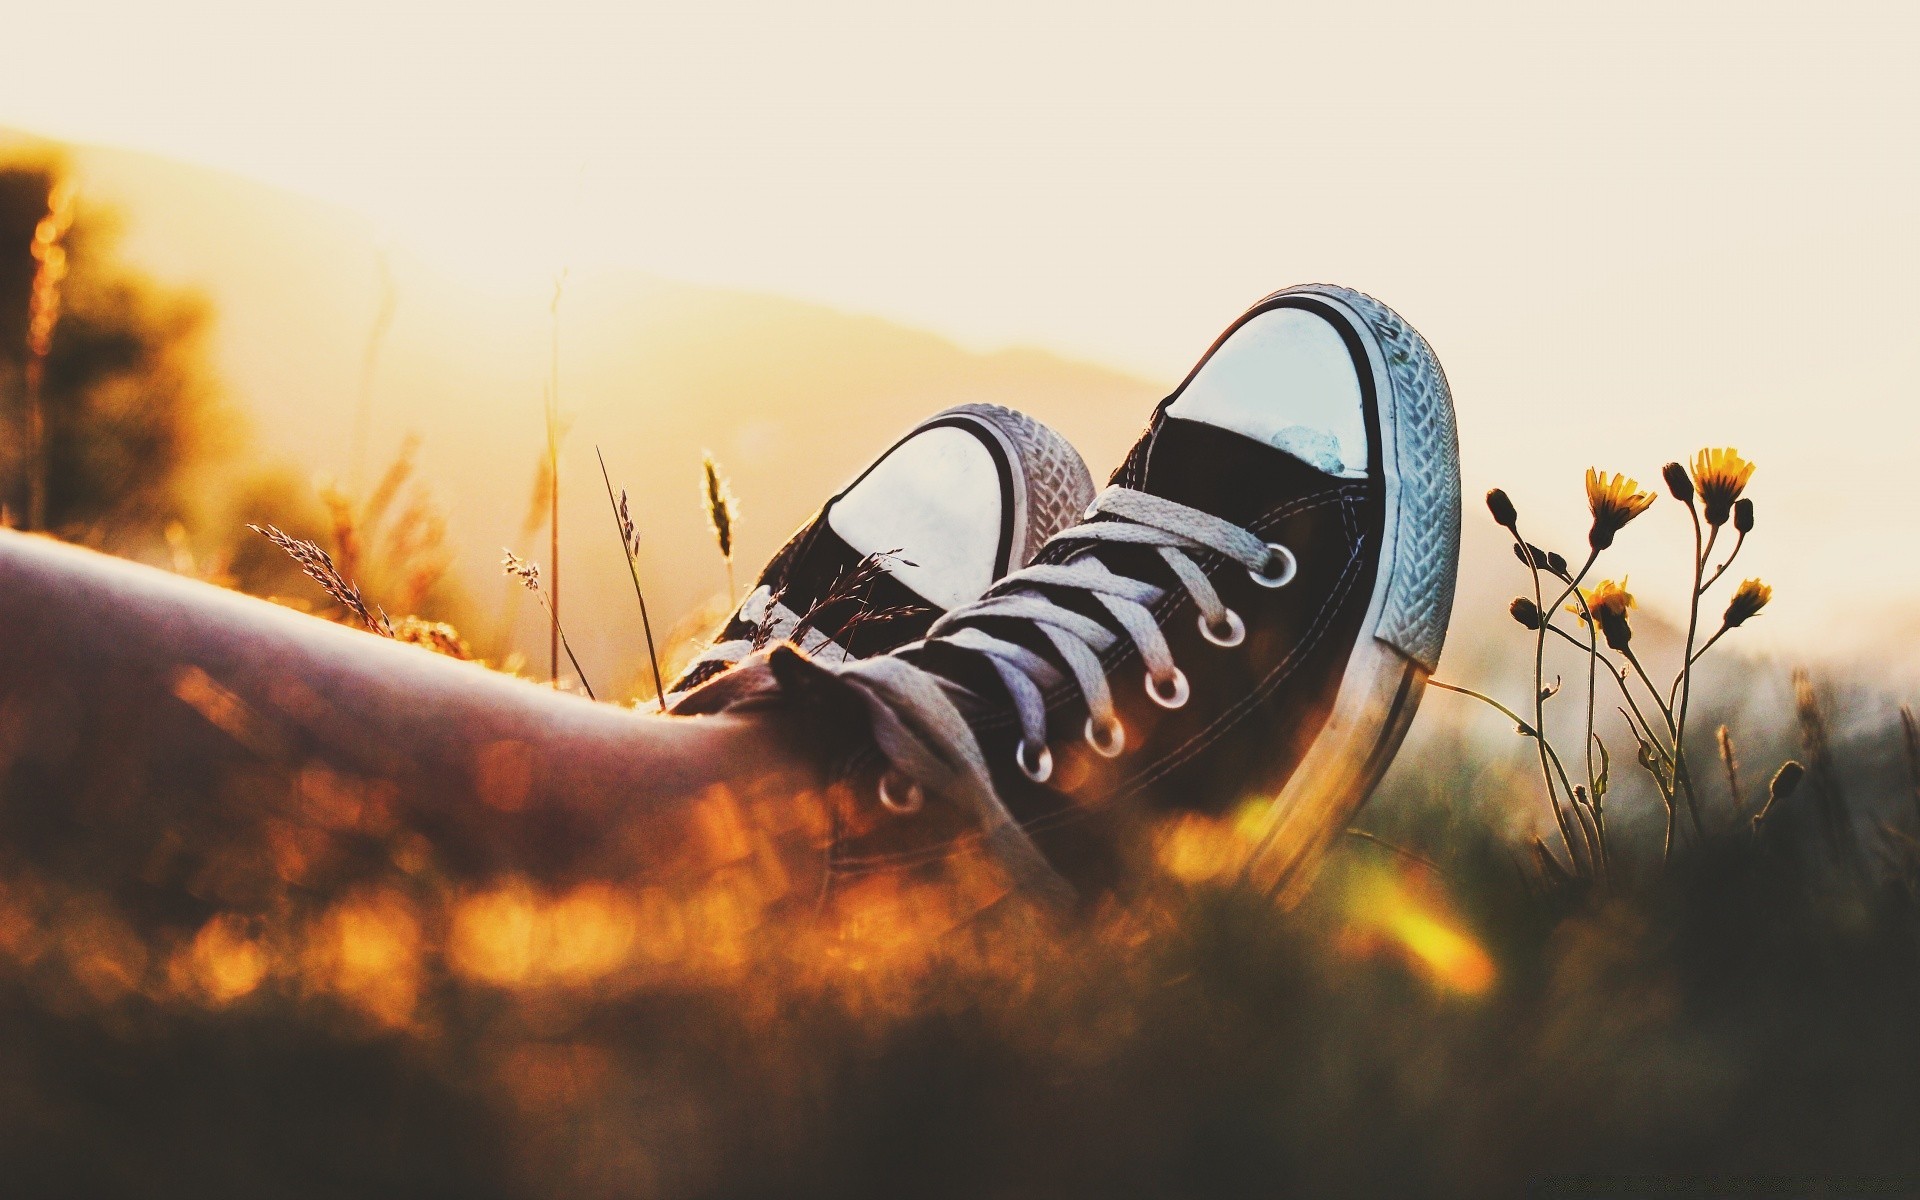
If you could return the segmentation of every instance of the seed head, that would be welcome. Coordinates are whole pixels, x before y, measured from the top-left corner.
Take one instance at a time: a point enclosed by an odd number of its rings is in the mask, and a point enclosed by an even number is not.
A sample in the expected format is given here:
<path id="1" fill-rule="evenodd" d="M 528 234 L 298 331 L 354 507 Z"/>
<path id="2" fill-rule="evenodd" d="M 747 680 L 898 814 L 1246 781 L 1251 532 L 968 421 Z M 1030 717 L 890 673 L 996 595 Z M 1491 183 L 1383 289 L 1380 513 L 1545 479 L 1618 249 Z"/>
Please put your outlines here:
<path id="1" fill-rule="evenodd" d="M 623 487 L 620 492 L 617 507 L 617 518 L 620 534 L 629 556 L 637 556 L 639 549 L 639 539 L 634 522 L 630 514 L 629 497 L 627 490 Z"/>
<path id="2" fill-rule="evenodd" d="M 1517 526 L 1517 511 L 1507 494 L 1501 488 L 1493 488 L 1486 494 L 1486 502 L 1490 512 L 1497 524 L 1504 528 L 1513 529 Z"/>
<path id="3" fill-rule="evenodd" d="M 528 591 L 538 591 L 540 584 L 540 571 L 537 563 L 520 558 L 510 550 L 505 550 L 502 565 L 504 572 L 510 577 L 517 578 Z"/>
<path id="4" fill-rule="evenodd" d="M 1701 496 L 1705 519 L 1710 526 L 1719 527 L 1727 522 L 1735 504 L 1754 472 L 1755 465 L 1744 460 L 1733 447 L 1702 449 L 1695 457 L 1693 465 L 1693 480 Z"/>
<path id="5" fill-rule="evenodd" d="M 1604 550 L 1612 544 L 1616 533 L 1653 503 L 1656 497 L 1653 493 L 1640 491 L 1638 481 L 1616 473 L 1610 478 L 1597 469 L 1590 468 L 1586 475 L 1586 490 L 1593 521 L 1589 536 L 1590 544 L 1594 550 Z"/>
<path id="6" fill-rule="evenodd" d="M 271 540 L 292 558 L 305 574 L 319 584 L 330 597 L 354 614 L 372 632 L 381 636 L 394 637 L 393 628 L 384 611 L 367 604 L 356 584 L 342 573 L 329 555 L 313 541 L 294 538 L 271 524 L 263 526 L 249 524 L 249 528 Z"/>
<path id="7" fill-rule="evenodd" d="M 1729 628 L 1738 627 L 1760 612 L 1771 599 L 1772 588 L 1760 580 L 1749 578 L 1742 583 L 1732 597 L 1724 616 L 1724 625 Z"/>
<path id="8" fill-rule="evenodd" d="M 733 545 L 733 527 L 737 514 L 737 503 L 725 478 L 720 472 L 711 454 L 704 455 L 704 495 L 708 518 L 722 557 L 731 561 Z"/>

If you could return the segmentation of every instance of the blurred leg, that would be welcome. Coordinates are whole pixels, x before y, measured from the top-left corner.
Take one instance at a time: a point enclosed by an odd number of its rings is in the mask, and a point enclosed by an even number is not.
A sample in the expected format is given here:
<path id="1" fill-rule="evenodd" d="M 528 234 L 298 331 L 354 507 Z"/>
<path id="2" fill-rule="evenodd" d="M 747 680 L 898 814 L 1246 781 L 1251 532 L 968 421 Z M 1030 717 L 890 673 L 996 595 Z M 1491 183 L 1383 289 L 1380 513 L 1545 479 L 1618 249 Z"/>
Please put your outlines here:
<path id="1" fill-rule="evenodd" d="M 754 716 L 659 718 L 581 699 L 234 593 L 41 538 L 0 531 L 0 861 L 139 901 L 138 907 L 241 903 L 285 885 L 331 889 L 428 858 L 437 876 L 454 882 L 510 873 L 557 885 L 592 876 L 662 882 L 699 877 L 748 855 L 775 862 L 799 892 L 820 861 L 827 834 L 816 778 L 778 725 Z"/>

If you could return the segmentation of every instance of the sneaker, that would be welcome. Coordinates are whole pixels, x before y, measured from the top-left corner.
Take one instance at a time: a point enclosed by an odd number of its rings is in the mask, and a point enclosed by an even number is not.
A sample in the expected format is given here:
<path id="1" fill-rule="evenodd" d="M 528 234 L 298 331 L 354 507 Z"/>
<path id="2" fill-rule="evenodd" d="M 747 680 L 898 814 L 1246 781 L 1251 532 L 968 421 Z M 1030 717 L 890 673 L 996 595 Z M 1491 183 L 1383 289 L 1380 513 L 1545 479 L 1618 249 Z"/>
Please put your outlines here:
<path id="1" fill-rule="evenodd" d="M 1141 835 L 1164 813 L 1257 814 L 1254 877 L 1292 895 L 1312 862 L 1369 795 L 1397 750 L 1440 654 L 1453 600 L 1459 541 L 1459 477 L 1454 415 L 1445 376 L 1426 341 L 1390 309 L 1351 289 L 1311 284 L 1270 295 L 1233 324 L 1167 400 L 1080 524 L 1056 534 L 1031 565 L 929 624 L 925 637 L 880 660 L 815 671 L 865 693 L 885 767 L 862 810 L 842 820 L 833 865 L 841 876 L 931 864 L 971 842 L 1011 869 L 1015 885 L 1061 876 L 1081 892 L 1115 887 L 1149 849 Z M 797 655 L 769 665 L 791 691 Z"/>
<path id="2" fill-rule="evenodd" d="M 884 653 L 923 636 L 938 617 L 980 597 L 992 584 L 1028 562 L 1051 535 L 1075 521 L 1095 493 L 1092 477 L 1076 450 L 1054 430 L 1020 413 L 996 405 L 970 404 L 946 409 L 914 427 L 833 498 L 777 552 L 711 646 L 667 688 L 670 705 L 765 645 L 790 640 L 820 663 L 837 663 Z"/>

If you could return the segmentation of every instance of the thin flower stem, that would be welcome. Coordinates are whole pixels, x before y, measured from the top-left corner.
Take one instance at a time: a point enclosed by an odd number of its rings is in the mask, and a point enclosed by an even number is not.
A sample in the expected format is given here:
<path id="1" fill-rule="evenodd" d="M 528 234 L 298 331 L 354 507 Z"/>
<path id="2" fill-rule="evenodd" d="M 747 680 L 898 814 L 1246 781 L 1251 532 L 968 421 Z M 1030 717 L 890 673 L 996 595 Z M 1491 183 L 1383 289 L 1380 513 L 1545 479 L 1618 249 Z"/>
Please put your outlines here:
<path id="1" fill-rule="evenodd" d="M 1733 627 L 1723 623 L 1722 627 L 1697 650 L 1693 654 L 1689 664 L 1696 662 L 1705 655 L 1708 650 Z"/>
<path id="2" fill-rule="evenodd" d="M 1569 802 L 1572 803 L 1572 789 L 1567 784 L 1564 770 L 1548 745 L 1544 732 L 1544 656 L 1546 637 L 1545 626 L 1569 594 L 1575 590 L 1597 557 L 1598 549 L 1592 550 L 1578 575 L 1551 605 L 1541 604 L 1544 597 L 1540 579 L 1540 568 L 1524 538 L 1520 534 L 1516 523 L 1511 530 L 1532 578 L 1536 604 L 1542 616 L 1542 628 L 1536 631 L 1536 651 L 1533 690 L 1535 718 L 1534 727 L 1541 768 L 1553 812 L 1570 860 L 1578 871 L 1579 856 L 1574 844 L 1571 826 L 1561 808 L 1550 765 L 1558 771 Z"/>
<path id="3" fill-rule="evenodd" d="M 1669 689 L 1668 704 L 1669 708 L 1677 706 L 1681 685 L 1687 674 L 1687 669 L 1704 651 L 1704 646 L 1696 652 L 1689 643 L 1687 663 L 1676 675 Z M 1703 551 L 1697 551 L 1699 558 L 1696 569 L 1696 579 L 1698 580 L 1706 562 L 1710 559 L 1720 529 L 1714 528 L 1709 535 Z M 1731 563 L 1734 556 L 1730 555 L 1712 578 L 1696 586 L 1694 605 L 1697 609 L 1698 602 Z M 1694 626 L 1690 623 L 1690 642 L 1695 631 Z M 1739 545 L 1736 544 L 1734 555 L 1738 553 Z"/>
<path id="4" fill-rule="evenodd" d="M 1609 674 L 1614 678 L 1623 698 L 1632 711 L 1629 721 L 1630 726 L 1634 726 L 1636 719 L 1638 730 L 1645 735 L 1645 741 L 1655 749 L 1668 764 L 1672 765 L 1671 753 L 1660 742 L 1651 725 L 1644 716 L 1626 685 L 1625 670 L 1615 671 L 1609 662 Z"/>
<path id="5" fill-rule="evenodd" d="M 1703 545 L 1701 522 L 1698 509 L 1689 503 L 1688 510 L 1693 522 L 1696 548 L 1693 595 L 1689 607 L 1689 619 L 1682 670 L 1675 683 L 1679 690 L 1678 715 L 1674 722 L 1674 756 L 1676 783 L 1686 799 L 1688 814 L 1697 837 L 1704 837 L 1704 831 L 1686 759 L 1685 746 L 1686 719 L 1691 695 L 1691 668 L 1698 631 L 1700 600 L 1704 589 L 1703 582 L 1706 565 L 1718 536 L 1719 527 L 1715 526 Z"/>
<path id="6" fill-rule="evenodd" d="M 1650 699 L 1664 719 L 1670 739 L 1675 739 L 1675 751 L 1663 752 L 1673 773 L 1674 784 L 1659 783 L 1667 810 L 1667 817 L 1663 857 L 1670 855 L 1675 836 L 1678 807 L 1675 793 L 1682 769 L 1677 753 L 1676 726 L 1671 712 L 1663 702 L 1644 668 L 1629 646 L 1621 652 L 1632 666 L 1649 693 Z M 1652 744 L 1659 746 L 1656 738 Z"/>
<path id="7" fill-rule="evenodd" d="M 1573 795 L 1566 773 L 1557 753 L 1541 734 L 1510 708 L 1492 697 L 1478 691 L 1429 678 L 1427 685 L 1474 698 L 1497 710 L 1509 719 L 1528 736 L 1532 737 L 1540 748 L 1542 758 L 1551 764 L 1551 769 L 1556 772 L 1569 797 Z M 1571 835 L 1571 826 L 1566 824 L 1549 778 L 1549 787 L 1557 820 L 1562 823 L 1563 836 Z M 1567 845 L 1570 857 L 1575 854 L 1570 836 L 1568 836 Z"/>
<path id="8" fill-rule="evenodd" d="M 1597 823 L 1593 817 L 1590 800 L 1583 804 L 1576 795 L 1572 807 L 1584 841 L 1588 847 L 1589 860 L 1595 865 L 1596 876 L 1604 881 L 1606 854 L 1600 840 Z"/>
<path id="9" fill-rule="evenodd" d="M 1738 532 L 1735 547 L 1729 555 L 1705 582 L 1700 591 L 1704 592 L 1710 590 L 1725 573 L 1742 549 L 1746 536 L 1746 532 Z"/>
<path id="10" fill-rule="evenodd" d="M 1524 719 L 1507 706 L 1490 696 L 1475 690 L 1443 682 L 1437 679 L 1430 678 L 1427 685 L 1464 695 L 1477 699 L 1495 709 L 1511 720 L 1518 726 L 1531 732 L 1531 728 Z"/>
<path id="11" fill-rule="evenodd" d="M 1366 830 L 1355 827 L 1349 827 L 1344 831 L 1346 835 L 1378 846 L 1396 855 L 1421 865 L 1443 879 L 1447 878 L 1445 870 L 1434 860 L 1417 852 L 1396 844 Z"/>
<path id="12" fill-rule="evenodd" d="M 1599 794 L 1598 779 L 1594 760 L 1596 684 L 1596 674 L 1599 660 L 1596 623 L 1585 598 L 1576 587 L 1572 594 L 1588 632 L 1587 643 L 1583 646 L 1576 640 L 1569 637 L 1587 658 L 1589 673 L 1586 692 L 1586 722 L 1583 749 L 1587 769 L 1588 805 L 1594 816 L 1595 838 L 1599 846 L 1599 860 L 1603 874 L 1608 856 L 1600 830 L 1596 806 Z"/>
<path id="13" fill-rule="evenodd" d="M 1670 739 L 1674 736 L 1676 729 L 1671 712 L 1660 698 L 1656 687 L 1652 683 L 1646 671 L 1632 650 L 1628 648 L 1622 654 L 1634 669 L 1641 681 L 1648 691 L 1657 710 L 1662 716 Z"/>
<path id="14" fill-rule="evenodd" d="M 559 623 L 557 614 L 543 587 L 537 593 L 553 620 L 553 626 L 560 644 L 564 651 L 589 699 L 598 699 L 584 674 L 576 657 L 573 652 Z"/>
<path id="15" fill-rule="evenodd" d="M 1545 643 L 1544 628 L 1546 614 L 1558 611 L 1570 596 L 1576 599 L 1592 631 L 1592 621 L 1578 587 L 1598 559 L 1599 550 L 1591 549 L 1588 558 L 1553 604 L 1552 608 L 1543 613 L 1543 627 L 1537 640 L 1536 707 L 1541 719 L 1541 740 L 1545 745 L 1544 718 L 1543 656 Z M 1597 876 L 1604 871 L 1604 850 L 1596 844 L 1597 832 L 1591 840 L 1586 825 L 1580 818 L 1580 807 L 1577 790 L 1572 787 L 1556 753 L 1554 760 L 1561 777 L 1561 783 L 1584 839 L 1588 841 L 1588 860 Z M 1592 728 L 1592 680 L 1590 672 L 1588 691 L 1588 720 L 1583 748 L 1588 770 L 1589 796 L 1593 785 L 1593 769 L 1591 748 Z"/>
<path id="16" fill-rule="evenodd" d="M 1637 723 L 1629 717 L 1629 725 L 1645 732 L 1647 740 L 1659 750 L 1663 758 L 1670 759 L 1666 750 L 1655 737 L 1651 726 L 1640 710 L 1625 682 L 1625 668 L 1617 668 L 1603 656 L 1599 656 L 1619 689 L 1623 698 L 1633 711 L 1632 718 L 1638 718 Z M 1556 626 L 1550 630 L 1582 653 L 1587 653 L 1587 647 L 1569 634 Z"/>

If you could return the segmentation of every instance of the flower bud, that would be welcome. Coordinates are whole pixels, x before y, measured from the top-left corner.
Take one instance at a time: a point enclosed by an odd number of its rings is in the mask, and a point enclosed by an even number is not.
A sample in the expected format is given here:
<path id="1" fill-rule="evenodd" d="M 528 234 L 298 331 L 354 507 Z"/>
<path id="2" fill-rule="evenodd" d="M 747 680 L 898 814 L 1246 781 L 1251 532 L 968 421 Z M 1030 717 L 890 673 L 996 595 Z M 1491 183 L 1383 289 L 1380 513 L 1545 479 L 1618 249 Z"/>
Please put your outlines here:
<path id="1" fill-rule="evenodd" d="M 1683 503 L 1691 504 L 1696 491 L 1685 467 L 1680 462 L 1669 462 L 1663 469 L 1663 476 L 1673 497 Z"/>
<path id="2" fill-rule="evenodd" d="M 1632 632 L 1627 613 L 1635 603 L 1633 596 L 1624 590 L 1624 579 L 1619 585 L 1610 580 L 1603 580 L 1592 591 L 1583 594 L 1581 603 L 1570 605 L 1568 609 L 1578 615 L 1583 615 L 1596 624 L 1609 647 L 1617 651 L 1626 652 L 1630 644 Z"/>
<path id="3" fill-rule="evenodd" d="M 1600 628 L 1605 642 L 1612 649 L 1623 653 L 1628 650 L 1632 637 L 1631 627 L 1624 612 L 1603 611 L 1597 614 Z"/>
<path id="4" fill-rule="evenodd" d="M 1493 488 L 1486 494 L 1486 502 L 1489 510 L 1497 524 L 1504 528 L 1513 529 L 1517 524 L 1517 511 L 1507 494 L 1501 488 Z"/>
<path id="5" fill-rule="evenodd" d="M 1524 627 L 1530 630 L 1539 630 L 1543 623 L 1539 609 L 1533 600 L 1523 597 L 1517 597 L 1511 602 L 1509 610 L 1514 619 Z"/>
<path id="6" fill-rule="evenodd" d="M 1729 628 L 1738 627 L 1760 612 L 1771 599 L 1772 589 L 1759 579 L 1747 579 L 1739 587 L 1731 599 L 1723 619 L 1725 626 Z"/>
<path id="7" fill-rule="evenodd" d="M 1733 517 L 1736 530 L 1741 534 L 1746 534 L 1752 530 L 1754 523 L 1754 509 L 1752 500 L 1744 497 L 1735 502 Z"/>

